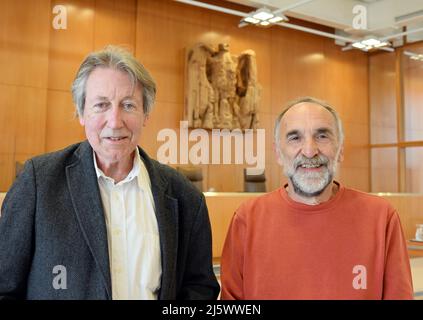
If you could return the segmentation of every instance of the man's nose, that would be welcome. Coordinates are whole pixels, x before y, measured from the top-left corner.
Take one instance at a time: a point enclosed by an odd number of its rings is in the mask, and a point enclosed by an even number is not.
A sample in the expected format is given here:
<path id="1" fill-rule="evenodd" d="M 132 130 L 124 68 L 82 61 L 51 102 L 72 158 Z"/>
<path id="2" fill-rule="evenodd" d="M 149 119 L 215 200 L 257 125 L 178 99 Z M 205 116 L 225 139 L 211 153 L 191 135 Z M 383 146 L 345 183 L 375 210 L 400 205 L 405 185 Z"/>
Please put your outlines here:
<path id="1" fill-rule="evenodd" d="M 109 110 L 107 121 L 107 123 L 108 127 L 113 128 L 119 128 L 123 127 L 123 117 L 121 108 L 118 106 L 113 105 Z"/>
<path id="2" fill-rule="evenodd" d="M 302 149 L 302 153 L 305 157 L 309 158 L 313 158 L 314 156 L 318 155 L 318 147 L 314 139 L 312 138 L 307 138 L 309 139 L 305 139 Z"/>

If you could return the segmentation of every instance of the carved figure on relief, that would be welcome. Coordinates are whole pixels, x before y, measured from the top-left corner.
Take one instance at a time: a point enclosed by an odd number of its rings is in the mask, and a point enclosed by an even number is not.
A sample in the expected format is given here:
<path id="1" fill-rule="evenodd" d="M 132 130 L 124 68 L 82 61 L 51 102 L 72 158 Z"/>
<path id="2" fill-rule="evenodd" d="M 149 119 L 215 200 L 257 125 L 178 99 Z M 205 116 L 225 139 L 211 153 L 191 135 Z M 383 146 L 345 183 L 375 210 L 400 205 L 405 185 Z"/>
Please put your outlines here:
<path id="1" fill-rule="evenodd" d="M 257 81 L 257 70 L 254 50 L 247 50 L 237 56 L 230 53 L 228 44 L 219 44 L 217 50 L 210 46 L 203 44 L 197 44 L 188 51 L 187 58 L 187 73 L 185 119 L 187 119 L 191 128 L 222 129 L 233 129 L 237 128 L 248 129 L 258 127 L 258 110 L 261 88 Z"/>
<path id="2" fill-rule="evenodd" d="M 239 103 L 238 103 L 240 110 L 239 118 L 241 122 L 241 128 L 252 128 L 254 129 L 258 127 L 259 123 L 258 115 L 259 103 L 261 96 L 261 87 L 257 80 L 256 56 L 254 51 L 250 50 L 247 50 L 242 53 L 238 59 L 237 82 L 237 95 L 239 98 Z"/>

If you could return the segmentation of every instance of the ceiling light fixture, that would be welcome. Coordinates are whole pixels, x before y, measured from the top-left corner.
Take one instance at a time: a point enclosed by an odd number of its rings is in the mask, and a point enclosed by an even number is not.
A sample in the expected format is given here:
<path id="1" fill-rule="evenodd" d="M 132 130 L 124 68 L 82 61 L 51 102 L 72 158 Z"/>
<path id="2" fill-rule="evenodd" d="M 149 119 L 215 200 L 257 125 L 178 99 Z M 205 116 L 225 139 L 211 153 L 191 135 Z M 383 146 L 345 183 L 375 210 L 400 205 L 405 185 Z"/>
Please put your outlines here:
<path id="1" fill-rule="evenodd" d="M 366 48 L 366 45 L 365 45 L 360 42 L 356 42 L 352 44 L 352 46 L 358 49 L 362 49 Z"/>
<path id="2" fill-rule="evenodd" d="M 388 42 L 379 42 L 379 43 L 374 45 L 373 47 L 379 48 L 380 47 L 384 47 L 390 45 Z"/>
<path id="3" fill-rule="evenodd" d="M 380 44 L 380 41 L 376 39 L 372 38 L 368 38 L 368 39 L 363 40 L 360 42 L 364 45 L 371 47 L 375 46 Z"/>
<path id="4" fill-rule="evenodd" d="M 410 59 L 418 61 L 423 61 L 423 54 L 416 53 L 408 51 L 404 51 L 404 54 L 410 57 Z"/>
<path id="5" fill-rule="evenodd" d="M 284 21 L 288 21 L 288 18 L 283 15 L 279 14 L 275 14 L 271 12 L 268 8 L 264 7 L 249 13 L 247 17 L 243 18 L 240 23 L 243 25 L 246 23 L 259 26 L 265 26 L 265 27 Z"/>
<path id="6" fill-rule="evenodd" d="M 256 24 L 260 22 L 259 20 L 252 17 L 247 17 L 242 20 L 244 21 L 252 24 Z"/>
<path id="7" fill-rule="evenodd" d="M 259 9 L 253 13 L 252 17 L 260 20 L 265 21 L 274 17 L 274 16 L 269 9 L 265 8 L 261 8 Z"/>
<path id="8" fill-rule="evenodd" d="M 392 44 L 386 41 L 382 41 L 372 36 L 371 36 L 359 41 L 357 41 L 351 44 L 352 47 L 365 51 L 368 51 L 372 49 L 379 48 L 388 47 Z"/>
<path id="9" fill-rule="evenodd" d="M 279 16 L 276 16 L 272 18 L 267 21 L 271 23 L 276 23 L 280 22 L 284 20 L 285 19 Z"/>

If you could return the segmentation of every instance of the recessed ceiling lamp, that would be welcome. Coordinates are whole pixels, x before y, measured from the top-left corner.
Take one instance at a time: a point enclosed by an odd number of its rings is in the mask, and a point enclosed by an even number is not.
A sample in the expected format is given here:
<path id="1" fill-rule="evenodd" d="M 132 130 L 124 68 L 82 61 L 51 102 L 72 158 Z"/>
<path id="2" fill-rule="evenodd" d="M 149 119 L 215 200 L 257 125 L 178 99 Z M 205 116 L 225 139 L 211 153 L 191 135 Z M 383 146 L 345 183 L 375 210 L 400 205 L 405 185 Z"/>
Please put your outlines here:
<path id="1" fill-rule="evenodd" d="M 413 56 L 409 57 L 414 60 L 423 61 L 423 55 L 415 55 Z"/>
<path id="2" fill-rule="evenodd" d="M 368 51 L 375 48 L 379 48 L 386 47 L 390 46 L 390 43 L 386 41 L 382 41 L 374 37 L 368 37 L 364 39 L 363 40 L 352 43 L 353 47 L 364 51 Z"/>
<path id="3" fill-rule="evenodd" d="M 360 42 L 356 42 L 352 44 L 352 46 L 358 49 L 365 49 L 366 47 L 366 45 L 365 45 Z"/>
<path id="4" fill-rule="evenodd" d="M 423 54 L 415 53 L 408 51 L 404 51 L 404 54 L 410 57 L 410 59 L 418 61 L 423 61 Z"/>
<path id="5" fill-rule="evenodd" d="M 274 17 L 274 16 L 270 11 L 270 10 L 266 8 L 262 8 L 252 13 L 252 17 L 256 19 L 258 19 L 264 21 Z"/>
<path id="6" fill-rule="evenodd" d="M 260 20 L 254 18 L 249 16 L 249 17 L 244 18 L 243 21 L 247 22 L 251 24 L 256 24 L 260 22 Z"/>
<path id="7" fill-rule="evenodd" d="M 241 20 L 241 24 L 246 23 L 259 26 L 268 26 L 284 21 L 288 21 L 288 18 L 283 15 L 279 15 L 272 13 L 269 9 L 264 7 L 257 10 L 249 13 L 247 17 L 246 17 Z"/>

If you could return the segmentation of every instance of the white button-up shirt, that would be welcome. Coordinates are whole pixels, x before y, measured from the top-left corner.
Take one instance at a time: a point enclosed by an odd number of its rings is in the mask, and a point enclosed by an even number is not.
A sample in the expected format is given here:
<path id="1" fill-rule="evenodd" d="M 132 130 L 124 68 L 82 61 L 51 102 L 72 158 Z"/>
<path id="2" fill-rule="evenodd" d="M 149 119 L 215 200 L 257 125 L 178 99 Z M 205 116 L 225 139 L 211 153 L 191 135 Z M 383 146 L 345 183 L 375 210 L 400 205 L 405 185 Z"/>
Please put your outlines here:
<path id="1" fill-rule="evenodd" d="M 133 299 L 157 299 L 161 281 L 161 254 L 158 228 L 153 197 L 151 190 L 151 182 L 145 166 L 140 157 L 137 147 L 134 158 L 133 168 L 125 179 L 116 184 L 112 178 L 106 176 L 97 166 L 96 157 L 94 152 L 94 163 L 104 210 L 107 231 L 112 287 L 112 298 L 117 300 L 122 299 L 128 300 Z"/>

